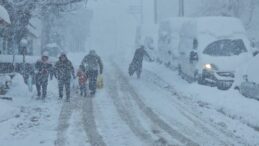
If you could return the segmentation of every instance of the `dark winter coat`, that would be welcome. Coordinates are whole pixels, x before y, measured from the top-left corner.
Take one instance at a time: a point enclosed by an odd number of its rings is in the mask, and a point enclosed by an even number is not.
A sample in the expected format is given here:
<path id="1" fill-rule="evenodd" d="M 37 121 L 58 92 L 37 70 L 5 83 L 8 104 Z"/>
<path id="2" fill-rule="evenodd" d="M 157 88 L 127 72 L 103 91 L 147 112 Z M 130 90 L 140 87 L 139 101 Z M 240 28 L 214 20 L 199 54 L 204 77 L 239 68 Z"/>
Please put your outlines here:
<path id="1" fill-rule="evenodd" d="M 53 72 L 53 68 L 51 64 L 47 62 L 42 62 L 44 61 L 40 60 L 36 62 L 35 66 L 35 70 L 36 74 L 35 75 L 36 83 L 39 84 L 45 83 L 48 82 L 48 77 L 51 76 L 52 78 Z"/>
<path id="2" fill-rule="evenodd" d="M 102 75 L 103 69 L 103 64 L 100 57 L 98 55 L 94 54 L 89 54 L 85 56 L 82 62 L 82 66 L 84 66 L 84 70 L 87 71 L 96 70 L 100 69 L 99 70 Z"/>
<path id="3" fill-rule="evenodd" d="M 149 55 L 145 50 L 143 47 L 139 47 L 141 48 L 138 48 L 135 52 L 132 62 L 132 64 L 136 65 L 139 69 L 140 68 L 142 67 L 142 64 L 144 56 L 148 57 L 151 61 L 151 59 Z"/>
<path id="4" fill-rule="evenodd" d="M 66 57 L 65 61 L 62 61 L 60 57 L 59 59 L 60 60 L 56 62 L 55 67 L 55 75 L 58 80 L 70 80 L 72 76 L 75 77 L 74 67 L 73 66 L 71 62 L 72 61 L 69 61 Z"/>

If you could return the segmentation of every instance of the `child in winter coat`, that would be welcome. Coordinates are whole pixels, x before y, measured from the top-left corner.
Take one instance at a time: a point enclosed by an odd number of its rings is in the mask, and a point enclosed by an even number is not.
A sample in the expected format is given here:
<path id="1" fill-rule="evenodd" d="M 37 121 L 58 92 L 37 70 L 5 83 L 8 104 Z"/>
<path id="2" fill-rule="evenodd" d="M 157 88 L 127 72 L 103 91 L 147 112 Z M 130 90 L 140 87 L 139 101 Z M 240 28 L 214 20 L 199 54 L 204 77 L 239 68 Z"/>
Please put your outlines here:
<path id="1" fill-rule="evenodd" d="M 81 69 L 79 69 L 77 73 L 78 80 L 80 89 L 80 95 L 86 97 L 87 95 L 86 86 L 87 88 L 86 84 L 87 80 L 87 74 Z"/>

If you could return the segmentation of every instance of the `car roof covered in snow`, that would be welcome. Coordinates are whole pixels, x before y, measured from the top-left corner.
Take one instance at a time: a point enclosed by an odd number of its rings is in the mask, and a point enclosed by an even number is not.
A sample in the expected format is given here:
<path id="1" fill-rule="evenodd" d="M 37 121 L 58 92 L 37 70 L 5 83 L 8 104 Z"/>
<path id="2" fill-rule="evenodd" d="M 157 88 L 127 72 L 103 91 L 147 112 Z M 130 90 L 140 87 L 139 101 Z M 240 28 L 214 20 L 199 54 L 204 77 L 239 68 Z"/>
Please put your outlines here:
<path id="1" fill-rule="evenodd" d="M 200 17 L 198 18 L 197 19 L 197 27 L 199 30 L 200 31 L 205 32 L 209 32 L 219 36 L 232 34 L 233 33 L 242 33 L 246 35 L 246 32 L 240 19 L 232 17 Z"/>
<path id="2" fill-rule="evenodd" d="M 0 19 L 1 19 L 10 24 L 11 23 L 9 15 L 7 11 L 4 7 L 0 5 Z"/>
<path id="3" fill-rule="evenodd" d="M 163 29 L 167 31 L 172 31 L 172 33 L 179 33 L 179 35 L 184 35 L 182 36 L 193 38 L 197 38 L 199 45 L 199 47 L 204 48 L 209 44 L 217 40 L 224 39 L 242 39 L 247 47 L 247 49 L 250 45 L 249 41 L 247 37 L 246 31 L 242 23 L 238 18 L 230 17 L 225 17 L 219 16 L 217 17 L 174 17 L 163 20 L 160 24 L 160 30 Z"/>
<path id="4" fill-rule="evenodd" d="M 246 35 L 246 32 L 241 21 L 237 18 L 231 17 L 222 17 L 218 16 L 220 17 L 174 17 L 163 20 L 160 25 L 168 24 L 174 29 L 180 30 L 182 26 L 186 23 L 189 23 L 195 25 L 197 33 L 205 33 L 203 32 L 210 33 L 216 36 L 221 36 L 228 35 L 234 33 L 242 33 Z"/>

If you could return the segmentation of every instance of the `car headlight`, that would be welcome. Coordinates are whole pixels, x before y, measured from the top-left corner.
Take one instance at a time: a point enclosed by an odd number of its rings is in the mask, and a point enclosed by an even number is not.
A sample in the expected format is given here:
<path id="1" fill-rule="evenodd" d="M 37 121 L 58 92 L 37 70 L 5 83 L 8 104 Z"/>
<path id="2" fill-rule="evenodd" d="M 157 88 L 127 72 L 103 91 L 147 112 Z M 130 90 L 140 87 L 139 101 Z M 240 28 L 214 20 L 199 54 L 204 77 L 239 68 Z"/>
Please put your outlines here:
<path id="1" fill-rule="evenodd" d="M 203 68 L 208 70 L 212 70 L 212 65 L 210 64 L 205 64 Z"/>

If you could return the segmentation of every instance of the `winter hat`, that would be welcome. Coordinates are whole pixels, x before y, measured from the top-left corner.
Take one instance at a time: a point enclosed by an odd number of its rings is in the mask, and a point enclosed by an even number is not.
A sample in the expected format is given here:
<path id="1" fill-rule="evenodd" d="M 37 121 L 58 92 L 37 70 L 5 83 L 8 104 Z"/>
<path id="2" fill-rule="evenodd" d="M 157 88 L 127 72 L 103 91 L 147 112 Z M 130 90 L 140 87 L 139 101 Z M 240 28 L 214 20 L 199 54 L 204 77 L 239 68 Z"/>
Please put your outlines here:
<path id="1" fill-rule="evenodd" d="M 66 53 L 62 52 L 60 55 L 60 58 L 62 56 L 66 56 Z"/>
<path id="2" fill-rule="evenodd" d="M 140 45 L 140 48 L 145 49 L 145 46 L 144 45 Z"/>
<path id="3" fill-rule="evenodd" d="M 63 50 L 60 54 L 59 59 L 61 59 L 61 57 L 65 57 L 65 60 L 67 60 L 67 57 L 65 52 Z"/>
<path id="4" fill-rule="evenodd" d="M 64 56 L 66 56 L 66 52 L 63 50 L 62 50 L 59 55 L 59 57 Z"/>
<path id="5" fill-rule="evenodd" d="M 91 49 L 93 50 L 90 50 L 89 54 L 94 55 L 96 54 L 95 50 Z"/>
<path id="6" fill-rule="evenodd" d="M 46 51 L 45 50 L 42 54 L 42 57 L 48 57 L 49 55 L 50 54 Z"/>
<path id="7" fill-rule="evenodd" d="M 42 53 L 42 57 L 40 58 L 44 61 L 47 61 L 49 57 L 49 55 L 47 51 L 46 51 Z"/>

